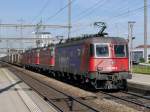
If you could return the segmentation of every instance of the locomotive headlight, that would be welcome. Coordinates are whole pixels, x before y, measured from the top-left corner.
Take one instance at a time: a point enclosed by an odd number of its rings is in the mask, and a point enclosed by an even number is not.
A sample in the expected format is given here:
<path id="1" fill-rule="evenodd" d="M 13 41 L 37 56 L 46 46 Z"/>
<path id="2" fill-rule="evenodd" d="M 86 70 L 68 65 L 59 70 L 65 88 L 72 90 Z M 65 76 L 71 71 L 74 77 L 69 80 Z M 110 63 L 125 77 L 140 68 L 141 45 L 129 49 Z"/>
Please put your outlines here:
<path id="1" fill-rule="evenodd" d="M 103 67 L 97 67 L 97 71 L 102 71 L 103 69 Z"/>
<path id="2" fill-rule="evenodd" d="M 117 70 L 117 67 L 112 67 L 111 66 L 112 70 Z"/>

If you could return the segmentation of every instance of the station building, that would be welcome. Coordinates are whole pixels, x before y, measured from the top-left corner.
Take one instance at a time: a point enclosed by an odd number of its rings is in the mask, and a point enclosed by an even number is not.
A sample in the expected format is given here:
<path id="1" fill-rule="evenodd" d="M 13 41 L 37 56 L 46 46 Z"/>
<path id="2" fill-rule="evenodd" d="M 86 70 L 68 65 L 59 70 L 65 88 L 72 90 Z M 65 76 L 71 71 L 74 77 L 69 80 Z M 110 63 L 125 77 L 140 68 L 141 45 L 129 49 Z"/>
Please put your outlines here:
<path id="1" fill-rule="evenodd" d="M 139 62 L 141 58 L 144 58 L 144 45 L 139 45 L 133 49 L 132 52 L 133 56 L 132 54 L 132 60 L 138 62 Z M 150 45 L 147 45 L 147 60 L 150 64 Z"/>
<path id="2" fill-rule="evenodd" d="M 36 43 L 36 47 L 42 47 L 46 46 L 50 44 L 55 44 L 59 42 L 59 38 L 58 40 L 55 36 L 54 38 L 50 32 L 36 32 L 35 34 L 35 38 L 39 38 L 43 40 L 37 40 Z"/>

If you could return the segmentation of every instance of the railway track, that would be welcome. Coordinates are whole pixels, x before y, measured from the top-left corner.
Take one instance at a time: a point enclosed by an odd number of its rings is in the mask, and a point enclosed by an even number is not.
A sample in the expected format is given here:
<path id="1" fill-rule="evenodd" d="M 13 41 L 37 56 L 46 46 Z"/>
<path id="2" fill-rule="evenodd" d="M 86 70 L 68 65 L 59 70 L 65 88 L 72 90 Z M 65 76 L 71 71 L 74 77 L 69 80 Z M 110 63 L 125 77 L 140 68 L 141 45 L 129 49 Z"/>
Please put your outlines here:
<path id="1" fill-rule="evenodd" d="M 145 97 L 140 95 L 134 94 L 136 93 L 126 92 L 122 91 L 113 93 L 113 92 L 110 93 L 102 91 L 100 91 L 96 93 L 97 96 L 101 96 L 103 93 L 103 96 L 104 98 L 113 100 L 117 102 L 123 103 L 123 105 L 125 101 L 127 103 L 125 104 L 133 107 L 137 107 L 136 108 L 143 111 L 144 110 L 146 112 L 150 112 L 150 98 Z"/>
<path id="2" fill-rule="evenodd" d="M 52 87 L 51 86 L 44 83 L 43 82 L 36 79 L 25 74 L 20 71 L 18 71 L 12 68 L 9 68 L 9 70 L 13 72 L 16 75 L 28 85 L 41 96 L 50 104 L 54 106 L 59 112 L 68 112 L 72 111 L 81 112 L 101 112 L 101 111 L 90 106 L 86 104 L 79 100 L 83 100 L 85 98 L 75 98 L 60 91 Z"/>
<path id="3" fill-rule="evenodd" d="M 98 99 L 99 101 L 98 96 L 103 93 L 101 92 L 99 92 L 94 95 L 98 97 L 89 97 L 91 98 L 83 97 L 73 97 L 58 90 L 51 86 L 46 84 L 39 80 L 38 80 L 30 75 L 27 75 L 28 73 L 27 74 L 23 72 L 24 71 L 26 71 L 25 69 L 18 68 L 21 69 L 21 70 L 17 70 L 13 67 L 14 68 L 10 67 L 9 66 L 9 70 L 16 74 L 17 76 L 25 82 L 41 96 L 49 103 L 55 107 L 58 111 L 63 112 L 77 111 L 78 112 L 100 112 L 101 110 L 100 108 L 102 107 L 103 109 L 103 106 L 97 107 L 100 105 L 92 106 L 91 107 L 91 102 L 95 102 L 95 100 L 99 102 Z M 111 99 L 114 95 L 112 94 L 114 93 L 107 93 L 103 92 L 107 97 L 102 95 L 101 96 L 100 99 L 105 98 L 110 100 L 114 100 L 115 99 Z M 111 97 L 108 97 L 109 96 L 108 94 L 111 94 Z M 128 112 L 126 109 L 125 112 Z M 150 111 L 146 111 L 144 112 L 148 112 Z M 120 103 L 123 104 L 124 106 L 124 103 Z M 96 103 L 96 104 L 100 104 L 98 103 Z M 106 107 L 108 108 L 110 106 Z M 122 110 L 124 108 L 123 106 Z M 109 109 L 105 109 L 108 110 L 110 110 Z M 117 95 L 116 98 L 117 100 Z M 133 108 L 136 109 L 138 108 Z M 43 80 L 42 78 L 41 80 Z M 115 92 L 114 94 L 116 94 Z M 119 94 L 118 92 L 117 94 Z M 138 110 L 140 110 L 139 108 Z M 116 112 L 115 110 L 114 112 Z"/>

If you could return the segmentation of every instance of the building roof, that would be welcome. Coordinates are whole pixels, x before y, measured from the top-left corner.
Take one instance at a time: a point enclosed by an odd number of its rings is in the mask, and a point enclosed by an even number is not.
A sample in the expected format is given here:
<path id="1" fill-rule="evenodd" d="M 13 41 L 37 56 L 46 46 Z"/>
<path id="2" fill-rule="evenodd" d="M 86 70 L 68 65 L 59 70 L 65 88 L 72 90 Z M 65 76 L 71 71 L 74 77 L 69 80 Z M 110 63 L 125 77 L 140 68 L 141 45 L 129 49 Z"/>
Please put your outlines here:
<path id="1" fill-rule="evenodd" d="M 136 48 L 144 48 L 144 45 L 137 45 L 139 46 L 135 47 Z M 150 48 L 150 45 L 147 45 L 147 48 Z"/>
<path id="2" fill-rule="evenodd" d="M 34 34 L 52 34 L 49 32 L 37 32 Z"/>

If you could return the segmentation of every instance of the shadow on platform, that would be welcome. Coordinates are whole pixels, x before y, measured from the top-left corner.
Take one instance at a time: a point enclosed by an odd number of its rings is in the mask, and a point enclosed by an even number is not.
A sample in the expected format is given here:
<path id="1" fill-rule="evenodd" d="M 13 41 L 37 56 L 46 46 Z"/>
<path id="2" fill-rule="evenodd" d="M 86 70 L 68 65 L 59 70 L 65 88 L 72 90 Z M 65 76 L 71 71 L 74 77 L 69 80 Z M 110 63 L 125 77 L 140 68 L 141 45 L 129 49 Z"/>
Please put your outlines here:
<path id="1" fill-rule="evenodd" d="M 22 83 L 22 81 L 19 81 L 6 87 L 2 89 L 0 89 L 0 93 L 4 93 L 3 92 L 8 90 L 16 85 L 20 83 Z"/>

